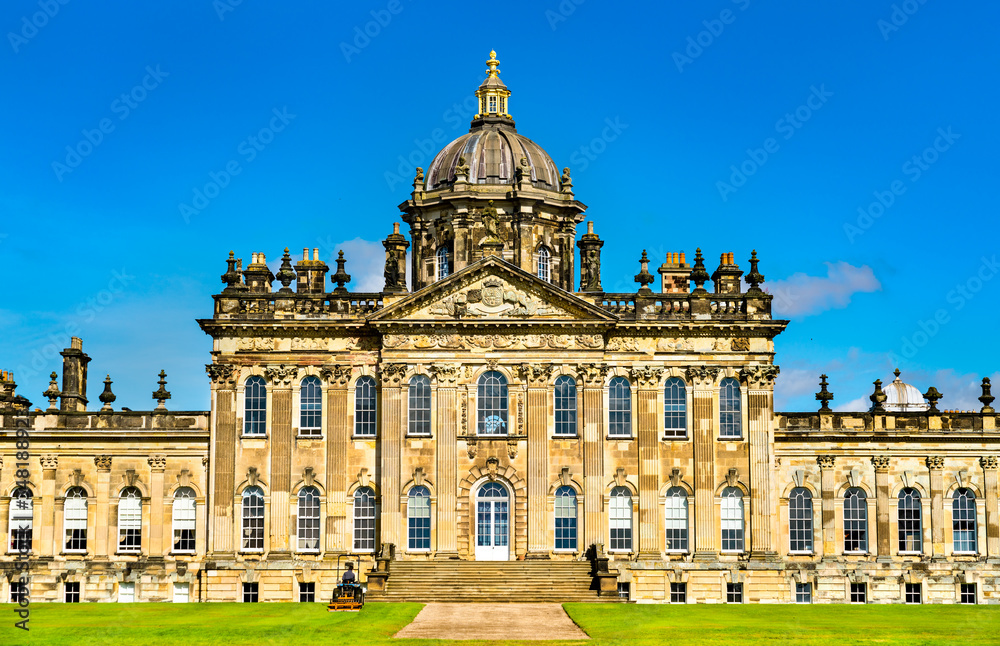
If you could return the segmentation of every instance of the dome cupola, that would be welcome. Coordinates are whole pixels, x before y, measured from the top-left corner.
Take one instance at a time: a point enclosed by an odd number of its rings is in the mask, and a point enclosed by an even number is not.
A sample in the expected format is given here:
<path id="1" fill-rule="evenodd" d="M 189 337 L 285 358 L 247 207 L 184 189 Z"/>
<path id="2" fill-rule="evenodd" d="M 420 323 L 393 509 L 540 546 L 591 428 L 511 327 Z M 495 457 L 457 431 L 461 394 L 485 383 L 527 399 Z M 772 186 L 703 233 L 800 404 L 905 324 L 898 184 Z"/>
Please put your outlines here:
<path id="1" fill-rule="evenodd" d="M 922 412 L 927 411 L 929 407 L 920 391 L 914 386 L 903 382 L 900 378 L 900 371 L 898 368 L 894 371 L 895 379 L 884 388 L 886 399 L 883 406 L 887 412 L 909 412 L 913 411 Z"/>

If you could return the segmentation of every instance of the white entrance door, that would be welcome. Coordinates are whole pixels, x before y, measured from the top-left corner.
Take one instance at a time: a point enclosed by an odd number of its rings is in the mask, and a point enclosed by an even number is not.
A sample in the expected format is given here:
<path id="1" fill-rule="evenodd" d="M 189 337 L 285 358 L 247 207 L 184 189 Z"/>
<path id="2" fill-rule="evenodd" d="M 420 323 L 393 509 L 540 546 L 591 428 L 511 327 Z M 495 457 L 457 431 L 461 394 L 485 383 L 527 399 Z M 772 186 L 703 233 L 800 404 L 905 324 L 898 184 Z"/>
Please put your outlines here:
<path id="1" fill-rule="evenodd" d="M 476 560 L 509 560 L 509 514 L 510 502 L 507 490 L 500 483 L 490 482 L 483 485 L 477 493 L 476 507 L 477 511 L 476 532 Z"/>

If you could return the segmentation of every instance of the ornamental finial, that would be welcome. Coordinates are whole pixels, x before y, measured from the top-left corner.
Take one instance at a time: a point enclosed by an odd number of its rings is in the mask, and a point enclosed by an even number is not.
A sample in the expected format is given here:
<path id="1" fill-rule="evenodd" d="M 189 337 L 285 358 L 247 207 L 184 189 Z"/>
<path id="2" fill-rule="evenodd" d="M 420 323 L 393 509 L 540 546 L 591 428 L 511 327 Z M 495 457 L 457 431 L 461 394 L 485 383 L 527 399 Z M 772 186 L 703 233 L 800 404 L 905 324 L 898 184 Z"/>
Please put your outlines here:
<path id="1" fill-rule="evenodd" d="M 487 64 L 488 68 L 487 73 L 490 76 L 497 76 L 499 70 L 497 69 L 499 64 L 498 60 L 496 58 L 496 54 L 495 50 L 490 50 L 490 57 L 486 64 Z"/>

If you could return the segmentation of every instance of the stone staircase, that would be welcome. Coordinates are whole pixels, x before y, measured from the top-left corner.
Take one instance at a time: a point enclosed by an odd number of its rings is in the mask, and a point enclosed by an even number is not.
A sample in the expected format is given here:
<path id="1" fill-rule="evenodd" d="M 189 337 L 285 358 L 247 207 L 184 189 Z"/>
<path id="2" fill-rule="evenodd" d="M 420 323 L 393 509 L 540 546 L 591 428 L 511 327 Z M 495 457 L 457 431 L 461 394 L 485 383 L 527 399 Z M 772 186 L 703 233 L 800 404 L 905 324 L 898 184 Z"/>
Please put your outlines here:
<path id="1" fill-rule="evenodd" d="M 450 561 L 391 561 L 385 591 L 369 591 L 367 601 L 458 602 L 623 602 L 616 594 L 598 595 L 591 572 L 591 563 L 587 561 L 570 562 L 558 561 Z"/>

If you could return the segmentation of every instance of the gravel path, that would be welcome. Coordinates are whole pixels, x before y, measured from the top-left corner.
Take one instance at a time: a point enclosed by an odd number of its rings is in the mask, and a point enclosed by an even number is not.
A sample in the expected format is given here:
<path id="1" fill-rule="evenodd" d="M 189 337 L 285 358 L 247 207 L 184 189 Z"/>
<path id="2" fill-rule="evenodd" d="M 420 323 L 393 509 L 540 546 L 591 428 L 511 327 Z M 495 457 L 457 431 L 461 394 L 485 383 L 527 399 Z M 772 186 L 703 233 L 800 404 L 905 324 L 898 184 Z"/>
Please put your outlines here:
<path id="1" fill-rule="evenodd" d="M 418 614 L 412 622 L 394 636 L 398 638 L 450 639 L 455 640 L 574 640 L 589 639 L 588 635 L 572 622 L 561 606 L 555 603 L 530 603 L 526 604 L 508 603 L 489 604 L 473 603 L 428 603 Z"/>

